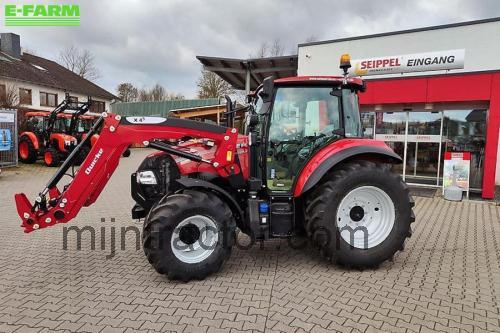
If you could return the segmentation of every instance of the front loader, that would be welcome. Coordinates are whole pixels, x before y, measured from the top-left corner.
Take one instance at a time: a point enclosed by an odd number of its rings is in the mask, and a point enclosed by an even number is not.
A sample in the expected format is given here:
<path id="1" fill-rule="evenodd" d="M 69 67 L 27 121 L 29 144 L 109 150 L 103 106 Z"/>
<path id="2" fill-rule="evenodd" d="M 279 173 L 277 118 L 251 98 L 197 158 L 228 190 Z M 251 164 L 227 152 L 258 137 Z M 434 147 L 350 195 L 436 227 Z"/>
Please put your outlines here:
<path id="1" fill-rule="evenodd" d="M 275 80 L 268 78 L 248 99 L 244 134 L 239 134 L 232 123 L 234 110 L 229 99 L 226 115 L 229 122 L 224 126 L 173 118 L 149 117 L 123 117 L 105 112 L 40 193 L 32 205 L 24 194 L 16 194 L 16 203 L 25 233 L 70 221 L 82 207 L 94 203 L 119 163 L 120 157 L 130 144 L 142 144 L 157 151 L 146 158 L 131 177 L 131 193 L 136 203 L 132 210 L 133 218 L 144 219 L 142 239 L 146 257 L 157 272 L 179 280 L 202 279 L 219 270 L 230 254 L 238 229 L 255 240 L 290 237 L 304 232 L 323 257 L 333 262 L 353 267 L 374 267 L 393 257 L 411 235 L 411 224 L 415 219 L 412 211 L 413 203 L 407 187 L 398 175 L 392 172 L 391 165 L 402 161 L 384 142 L 363 138 L 357 94 L 366 88 L 361 79 L 347 77 L 350 60 L 344 55 L 340 63 L 345 76 L 294 77 Z M 103 130 L 71 183 L 61 190 L 56 186 L 73 163 L 81 148 L 101 125 Z"/>

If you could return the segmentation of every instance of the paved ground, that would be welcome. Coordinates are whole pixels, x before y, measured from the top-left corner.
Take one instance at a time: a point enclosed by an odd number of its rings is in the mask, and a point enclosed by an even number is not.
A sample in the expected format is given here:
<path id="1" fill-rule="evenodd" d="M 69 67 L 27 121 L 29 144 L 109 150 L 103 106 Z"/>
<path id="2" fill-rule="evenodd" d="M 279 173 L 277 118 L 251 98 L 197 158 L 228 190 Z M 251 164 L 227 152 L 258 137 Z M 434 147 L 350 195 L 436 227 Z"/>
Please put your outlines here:
<path id="1" fill-rule="evenodd" d="M 256 246 L 252 251 L 236 250 L 222 272 L 201 282 L 174 283 L 155 273 L 146 261 L 141 248 L 136 249 L 134 232 L 127 232 L 125 239 L 125 250 L 120 248 L 120 227 L 125 226 L 141 226 L 130 219 L 129 176 L 145 152 L 134 151 L 131 158 L 123 160 L 115 175 L 95 205 L 84 209 L 72 225 L 93 226 L 96 230 L 96 249 L 92 252 L 88 239 L 83 241 L 82 250 L 77 250 L 74 235 L 69 237 L 67 250 L 63 249 L 63 224 L 27 235 L 23 233 L 13 204 L 13 193 L 23 190 L 32 198 L 54 171 L 39 165 L 4 171 L 0 178 L 0 332 L 75 331 L 104 332 L 165 331 L 283 331 L 287 332 L 376 331 L 465 331 L 470 332 L 499 331 L 500 269 L 500 207 L 480 202 L 451 203 L 432 198 L 417 198 L 414 234 L 403 252 L 377 270 L 353 271 L 330 265 L 323 261 L 311 250 L 291 250 L 284 241 L 268 243 L 262 249 Z M 110 242 L 112 230 L 116 233 L 116 253 L 111 257 Z M 105 249 L 100 249 L 103 229 Z"/>

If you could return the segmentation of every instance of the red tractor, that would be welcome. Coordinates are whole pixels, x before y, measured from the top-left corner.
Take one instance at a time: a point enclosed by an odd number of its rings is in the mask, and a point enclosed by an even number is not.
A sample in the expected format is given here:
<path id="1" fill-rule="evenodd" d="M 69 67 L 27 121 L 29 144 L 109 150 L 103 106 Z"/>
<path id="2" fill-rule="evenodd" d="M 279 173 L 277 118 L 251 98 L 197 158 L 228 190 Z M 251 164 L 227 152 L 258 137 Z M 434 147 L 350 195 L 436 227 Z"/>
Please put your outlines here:
<path id="1" fill-rule="evenodd" d="M 27 121 L 27 131 L 21 132 L 19 140 L 19 160 L 24 163 L 29 164 L 35 163 L 39 156 L 43 157 L 44 162 L 48 166 L 58 166 L 69 154 L 77 145 L 78 141 L 77 137 L 83 136 L 78 130 L 84 125 L 83 121 L 91 120 L 93 117 L 82 115 L 90 109 L 91 101 L 80 103 L 72 101 L 67 93 L 65 100 L 61 103 L 51 112 L 42 111 L 30 112 L 26 113 Z M 81 164 L 90 149 L 88 144 L 81 149 L 78 159 L 75 160 L 76 164 Z M 96 141 L 96 136 L 89 144 Z M 88 118 L 85 120 L 82 117 Z"/>
<path id="2" fill-rule="evenodd" d="M 118 165 L 120 156 L 130 144 L 140 143 L 159 151 L 147 157 L 132 176 L 132 195 L 136 203 L 132 210 L 133 218 L 144 218 L 142 239 L 146 257 L 157 272 L 179 280 L 202 279 L 219 270 L 229 256 L 236 239 L 237 229 L 255 239 L 285 238 L 305 233 L 324 258 L 333 262 L 359 268 L 376 266 L 393 257 L 411 235 L 411 224 L 415 219 L 412 211 L 413 203 L 408 188 L 398 175 L 391 171 L 391 164 L 401 163 L 401 158 L 382 142 L 364 138 L 360 120 L 357 93 L 366 89 L 362 79 L 347 77 L 348 59 L 343 57 L 344 76 L 294 77 L 275 80 L 268 77 L 250 97 L 246 112 L 245 135 L 240 135 L 230 123 L 224 126 L 173 118 L 149 117 L 124 117 L 105 113 L 44 188 L 32 205 L 24 194 L 16 194 L 15 199 L 24 230 L 28 232 L 66 222 L 75 217 L 83 206 L 90 206 L 97 198 Z M 102 125 L 101 135 L 71 183 L 60 190 L 56 187 L 85 141 Z M 230 122 L 235 111 L 228 102 L 227 118 Z M 184 142 L 172 144 L 181 138 Z"/>

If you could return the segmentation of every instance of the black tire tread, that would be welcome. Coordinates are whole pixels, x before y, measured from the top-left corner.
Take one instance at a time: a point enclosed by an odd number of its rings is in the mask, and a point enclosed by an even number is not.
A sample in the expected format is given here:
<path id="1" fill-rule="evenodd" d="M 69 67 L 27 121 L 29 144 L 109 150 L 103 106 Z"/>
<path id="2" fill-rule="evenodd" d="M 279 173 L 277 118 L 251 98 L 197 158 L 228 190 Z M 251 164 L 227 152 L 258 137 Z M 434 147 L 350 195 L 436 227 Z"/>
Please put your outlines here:
<path id="1" fill-rule="evenodd" d="M 374 172 L 378 169 L 384 170 L 388 177 L 392 177 L 394 182 L 399 183 L 409 205 L 410 209 L 409 227 L 405 238 L 411 237 L 412 233 L 410 223 L 415 222 L 415 216 L 412 209 L 414 205 L 414 201 L 409 191 L 409 188 L 405 182 L 403 182 L 400 176 L 390 170 L 390 166 L 386 164 L 376 163 L 369 161 L 360 160 L 344 164 L 330 172 L 325 178 L 323 183 L 315 188 L 307 197 L 306 201 L 305 218 L 305 229 L 311 239 L 313 235 L 314 225 L 321 221 L 324 212 L 328 203 L 328 197 L 336 192 L 337 184 L 342 180 L 363 169 Z M 368 265 L 346 264 L 340 261 L 336 254 L 336 252 L 324 244 L 319 244 L 313 239 L 310 240 L 316 246 L 323 257 L 333 263 L 342 264 L 355 268 L 371 268 L 379 266 L 385 260 L 379 261 L 375 261 Z M 404 249 L 404 240 L 401 249 Z"/>
<path id="2" fill-rule="evenodd" d="M 158 228 L 161 229 L 167 227 L 169 217 L 174 216 L 188 207 L 206 206 L 220 213 L 224 216 L 224 224 L 226 229 L 224 233 L 228 232 L 234 234 L 236 227 L 230 208 L 218 197 L 212 193 L 190 190 L 185 190 L 180 193 L 167 195 L 153 206 L 145 220 L 143 230 L 143 246 L 145 254 L 148 260 L 158 273 L 167 275 L 170 280 L 180 280 L 186 282 L 193 279 L 202 280 L 206 277 L 219 271 L 224 262 L 230 257 L 232 241 L 227 242 L 229 246 L 224 246 L 214 264 L 209 265 L 205 264 L 203 268 L 198 270 L 180 271 L 171 266 L 168 268 L 163 259 L 164 253 L 160 250 L 154 248 L 153 244 L 159 244 L 158 232 L 152 232 Z M 228 234 L 230 238 L 232 234 Z"/>

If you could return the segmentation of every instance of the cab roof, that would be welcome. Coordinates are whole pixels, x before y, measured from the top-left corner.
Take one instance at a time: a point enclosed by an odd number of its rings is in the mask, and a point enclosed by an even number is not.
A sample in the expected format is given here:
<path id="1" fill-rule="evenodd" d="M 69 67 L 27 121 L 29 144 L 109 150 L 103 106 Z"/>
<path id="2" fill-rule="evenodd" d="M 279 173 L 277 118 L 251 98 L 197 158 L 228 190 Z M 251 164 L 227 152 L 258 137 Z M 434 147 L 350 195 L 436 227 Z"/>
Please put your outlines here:
<path id="1" fill-rule="evenodd" d="M 344 76 L 297 76 L 293 77 L 290 77 L 273 80 L 276 85 L 302 85 L 306 84 L 317 85 L 338 85 L 342 84 L 344 80 Z M 350 77 L 346 79 L 349 85 L 357 86 L 362 89 L 363 85 L 363 79 L 356 77 Z"/>

